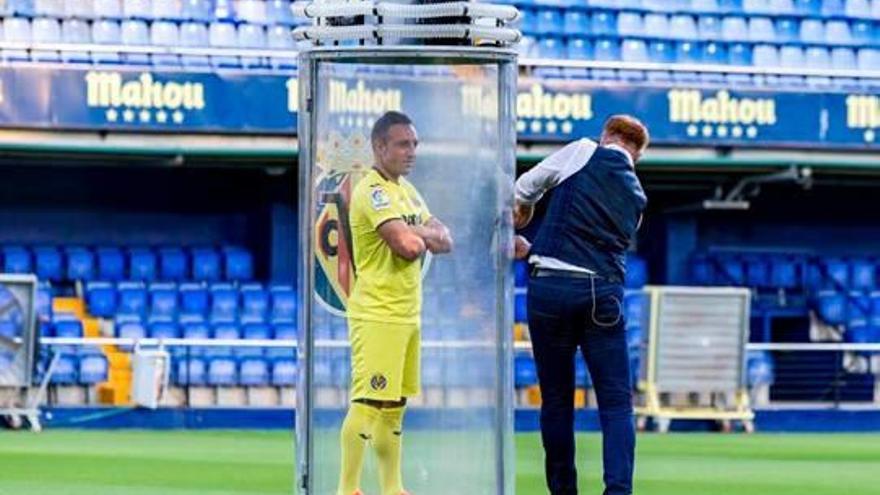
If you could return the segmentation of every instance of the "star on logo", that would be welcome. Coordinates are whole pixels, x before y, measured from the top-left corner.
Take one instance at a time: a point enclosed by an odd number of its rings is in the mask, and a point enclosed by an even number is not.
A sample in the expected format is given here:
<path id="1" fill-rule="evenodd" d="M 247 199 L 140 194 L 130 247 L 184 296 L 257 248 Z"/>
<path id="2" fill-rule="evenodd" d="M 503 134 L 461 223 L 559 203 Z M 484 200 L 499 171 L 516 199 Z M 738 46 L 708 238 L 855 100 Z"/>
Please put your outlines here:
<path id="1" fill-rule="evenodd" d="M 547 132 L 551 133 L 555 133 L 557 131 L 558 125 L 555 121 L 549 121 L 546 126 L 546 128 Z"/>
<path id="2" fill-rule="evenodd" d="M 690 137 L 694 137 L 698 134 L 698 129 L 696 125 L 689 125 L 686 130 L 687 135 Z"/>
<path id="3" fill-rule="evenodd" d="M 563 121 L 561 125 L 561 129 L 563 133 L 568 134 L 572 133 L 573 129 L 573 125 L 571 121 Z"/>
<path id="4" fill-rule="evenodd" d="M 716 130 L 716 134 L 720 137 L 727 137 L 728 133 L 728 129 L 727 126 L 723 125 L 719 125 Z"/>
<path id="5" fill-rule="evenodd" d="M 747 136 L 750 138 L 754 138 L 758 135 L 758 131 L 757 127 L 753 126 L 749 126 L 746 131 Z"/>
<path id="6" fill-rule="evenodd" d="M 702 129 L 702 135 L 707 138 L 712 136 L 714 130 L 712 126 L 708 125 L 705 125 Z"/>
<path id="7" fill-rule="evenodd" d="M 524 120 L 518 120 L 516 124 L 516 128 L 517 132 L 524 132 L 526 129 L 526 124 Z"/>
<path id="8" fill-rule="evenodd" d="M 364 120 L 362 117 L 358 117 L 356 120 L 356 127 L 362 128 L 364 125 Z"/>
<path id="9" fill-rule="evenodd" d="M 116 109 L 110 108 L 105 113 L 106 119 L 111 122 L 113 122 L 117 121 L 119 115 Z"/>
<path id="10" fill-rule="evenodd" d="M 172 115 L 172 119 L 175 123 L 179 124 L 183 122 L 184 118 L 184 116 L 182 112 L 178 110 L 179 111 L 175 111 Z"/>
<path id="11" fill-rule="evenodd" d="M 738 138 L 742 136 L 743 132 L 743 131 L 742 127 L 738 126 L 734 126 L 731 131 L 731 133 L 733 137 Z"/>
<path id="12" fill-rule="evenodd" d="M 163 111 L 165 110 L 161 110 L 156 112 L 156 121 L 159 123 L 163 123 L 167 122 L 168 116 L 167 112 Z"/>
<path id="13" fill-rule="evenodd" d="M 873 129 L 869 129 L 864 132 L 864 137 L 863 135 L 865 142 L 873 143 L 876 138 L 876 135 L 874 130 Z"/>
<path id="14" fill-rule="evenodd" d="M 142 110 L 139 115 L 139 118 L 141 122 L 146 123 L 150 121 L 151 119 L 151 113 L 147 110 Z"/>
<path id="15" fill-rule="evenodd" d="M 131 110 L 130 109 L 126 109 L 123 113 L 123 120 L 126 122 L 133 122 L 135 117 L 135 113 Z"/>
<path id="16" fill-rule="evenodd" d="M 537 133 L 541 132 L 542 128 L 542 124 L 539 120 L 535 120 L 531 122 L 530 128 L 533 133 Z"/>

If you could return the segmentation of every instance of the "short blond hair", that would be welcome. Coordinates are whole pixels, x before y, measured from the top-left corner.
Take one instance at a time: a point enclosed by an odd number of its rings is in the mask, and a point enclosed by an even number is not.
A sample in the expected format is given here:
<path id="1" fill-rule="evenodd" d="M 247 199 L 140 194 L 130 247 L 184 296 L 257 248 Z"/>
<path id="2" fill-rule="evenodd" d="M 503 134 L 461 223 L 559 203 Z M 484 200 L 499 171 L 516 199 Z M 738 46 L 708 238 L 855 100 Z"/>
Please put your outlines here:
<path id="1" fill-rule="evenodd" d="M 633 116 L 622 114 L 610 116 L 605 122 L 602 133 L 609 137 L 613 136 L 630 144 L 638 150 L 642 151 L 648 146 L 650 139 L 648 131 L 645 125 L 639 120 Z"/>

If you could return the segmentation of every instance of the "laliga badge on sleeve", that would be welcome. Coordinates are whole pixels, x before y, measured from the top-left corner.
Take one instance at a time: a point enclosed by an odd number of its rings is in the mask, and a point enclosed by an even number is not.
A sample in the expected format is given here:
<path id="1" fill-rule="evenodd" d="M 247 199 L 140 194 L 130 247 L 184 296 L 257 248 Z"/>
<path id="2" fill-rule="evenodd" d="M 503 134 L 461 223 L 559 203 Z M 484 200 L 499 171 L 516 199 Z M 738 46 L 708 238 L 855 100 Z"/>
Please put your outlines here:
<path id="1" fill-rule="evenodd" d="M 371 194 L 371 200 L 372 206 L 374 210 L 381 210 L 390 207 L 391 202 L 389 197 L 387 193 L 381 186 L 377 186 L 372 189 Z"/>

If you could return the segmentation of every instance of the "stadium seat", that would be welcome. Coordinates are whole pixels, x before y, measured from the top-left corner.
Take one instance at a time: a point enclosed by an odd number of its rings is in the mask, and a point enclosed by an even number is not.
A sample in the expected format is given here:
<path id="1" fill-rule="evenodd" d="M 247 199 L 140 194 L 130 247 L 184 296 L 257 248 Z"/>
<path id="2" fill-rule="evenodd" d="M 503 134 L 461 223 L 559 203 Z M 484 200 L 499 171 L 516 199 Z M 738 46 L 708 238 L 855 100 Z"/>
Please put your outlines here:
<path id="1" fill-rule="evenodd" d="M 848 326 L 862 326 L 867 325 L 871 317 L 872 302 L 871 304 L 870 292 L 852 291 L 848 294 L 847 301 L 846 318 Z"/>
<path id="2" fill-rule="evenodd" d="M 64 338 L 82 338 L 84 334 L 82 322 L 71 315 L 64 314 L 60 314 L 55 317 L 53 324 L 54 330 L 53 332 L 55 337 Z"/>
<path id="3" fill-rule="evenodd" d="M 604 36 L 607 35 L 616 35 L 616 17 L 612 12 L 606 11 L 596 11 L 591 15 L 590 29 L 590 33 L 594 35 Z"/>
<path id="4" fill-rule="evenodd" d="M 176 318 L 178 311 L 178 294 L 177 287 L 172 283 L 154 283 L 149 286 L 149 319 L 160 318 L 167 318 L 171 319 Z"/>
<path id="5" fill-rule="evenodd" d="M 828 324 L 835 325 L 839 325 L 845 323 L 847 319 L 847 299 L 845 294 L 834 291 L 820 291 L 817 296 L 817 309 L 819 317 Z"/>
<path id="6" fill-rule="evenodd" d="M 296 293 L 291 286 L 279 285 L 281 286 L 274 286 L 268 291 L 272 301 L 272 308 L 270 314 L 270 320 L 274 323 L 291 322 L 296 321 Z"/>
<path id="7" fill-rule="evenodd" d="M 535 29 L 535 33 L 539 35 L 546 35 L 559 34 L 563 27 L 564 22 L 563 21 L 562 11 L 558 9 L 538 9 L 536 12 Z"/>
<path id="8" fill-rule="evenodd" d="M 814 16 L 820 14 L 822 6 L 821 4 L 822 0 L 794 0 L 795 4 L 795 9 L 797 13 L 804 15 L 809 15 Z"/>
<path id="9" fill-rule="evenodd" d="M 597 39 L 594 44 L 594 56 L 595 60 L 604 61 L 615 61 L 620 60 L 620 48 L 618 43 L 609 39 Z"/>
<path id="10" fill-rule="evenodd" d="M 101 281 L 99 282 L 89 282 L 86 286 L 86 300 L 88 311 L 91 315 L 103 318 L 110 318 L 115 314 L 117 309 L 116 297 L 116 291 L 111 283 Z"/>
<path id="11" fill-rule="evenodd" d="M 768 0 L 742 0 L 742 10 L 744 13 L 752 15 L 757 14 L 768 14 L 772 13 L 772 7 Z"/>
<path id="12" fill-rule="evenodd" d="M 152 18 L 157 20 L 174 21 L 180 20 L 182 16 L 181 7 L 181 0 L 152 0 Z"/>
<path id="13" fill-rule="evenodd" d="M 261 357 L 248 357 L 241 360 L 239 370 L 239 384 L 245 386 L 266 386 L 270 384 L 270 374 L 269 363 Z"/>
<path id="14" fill-rule="evenodd" d="M 802 69 L 806 67 L 806 64 L 803 49 L 798 46 L 785 45 L 780 48 L 780 66 L 784 68 Z"/>
<path id="15" fill-rule="evenodd" d="M 699 38 L 703 40 L 720 40 L 722 37 L 721 22 L 719 18 L 715 16 L 704 16 L 706 15 L 698 17 L 698 26 Z"/>
<path id="16" fill-rule="evenodd" d="M 872 260 L 866 259 L 855 259 L 850 262 L 851 279 L 851 283 L 850 287 L 855 290 L 862 291 L 872 291 L 877 287 L 876 280 L 876 267 Z"/>
<path id="17" fill-rule="evenodd" d="M 87 21 L 80 19 L 73 18 L 63 20 L 61 26 L 61 35 L 63 43 L 76 44 L 88 44 L 92 43 L 92 31 Z M 89 53 L 82 51 L 62 51 L 61 58 L 64 62 L 73 63 L 85 63 L 90 62 L 92 58 Z"/>
<path id="18" fill-rule="evenodd" d="M 297 332 L 296 325 L 292 322 L 287 323 L 277 323 L 273 325 L 273 338 L 277 340 L 297 340 Z"/>
<path id="19" fill-rule="evenodd" d="M 527 298 L 525 293 L 517 293 L 514 297 L 514 312 L 515 316 L 514 321 L 518 323 L 527 322 L 527 311 L 526 304 Z"/>
<path id="20" fill-rule="evenodd" d="M 210 328 L 203 320 L 181 317 L 180 322 L 181 336 L 185 339 L 195 339 L 204 340 L 212 338 Z M 205 348 L 202 346 L 187 346 L 183 352 L 193 356 L 199 356 L 204 355 Z"/>
<path id="21" fill-rule="evenodd" d="M 680 63 L 688 64 L 701 63 L 701 51 L 698 44 L 688 41 L 681 41 L 676 44 L 676 61 Z M 677 76 L 682 73 L 676 73 Z"/>
<path id="22" fill-rule="evenodd" d="M 204 47 L 209 46 L 207 25 L 193 22 L 188 22 L 181 25 L 180 30 L 180 44 L 182 47 L 193 48 Z M 186 54 L 181 56 L 181 63 L 186 67 L 206 67 L 210 66 L 210 61 L 209 57 L 205 55 Z M 200 278 L 194 274 L 195 280 Z"/>
<path id="23" fill-rule="evenodd" d="M 752 256 L 745 259 L 746 279 L 748 286 L 756 288 L 766 288 L 770 286 L 770 268 L 768 260 L 760 256 Z"/>
<path id="24" fill-rule="evenodd" d="M 289 27 L 285 25 L 275 25 L 267 27 L 267 34 L 266 47 L 270 49 L 281 50 L 293 49 L 295 45 L 293 36 Z"/>
<path id="25" fill-rule="evenodd" d="M 211 282 L 218 281 L 222 278 L 221 259 L 217 251 L 211 248 L 196 248 L 192 250 L 192 276 L 193 280 Z"/>
<path id="26" fill-rule="evenodd" d="M 746 41 L 749 37 L 749 31 L 748 24 L 745 18 L 741 17 L 734 17 L 733 16 L 723 18 L 721 25 L 721 29 L 722 39 L 726 41 Z"/>
<path id="27" fill-rule="evenodd" d="M 258 284 L 249 284 L 241 287 L 240 293 L 242 305 L 241 318 L 243 322 L 261 322 L 265 321 L 268 312 L 269 298 L 265 290 Z"/>
<path id="28" fill-rule="evenodd" d="M 781 257 L 772 260 L 770 277 L 772 286 L 780 288 L 789 289 L 798 287 L 801 283 L 801 276 L 797 260 Z"/>
<path id="29" fill-rule="evenodd" d="M 853 43 L 852 32 L 851 34 L 849 23 L 843 20 L 831 20 L 826 23 L 825 28 L 825 43 L 832 45 L 850 45 Z"/>
<path id="30" fill-rule="evenodd" d="M 242 338 L 245 340 L 269 340 L 271 337 L 271 331 L 269 326 L 262 323 L 248 323 L 242 326 Z M 249 356 L 262 356 L 264 353 L 264 347 L 239 347 L 234 349 L 235 355 L 240 357 Z"/>
<path id="31" fill-rule="evenodd" d="M 672 38 L 684 40 L 695 40 L 699 38 L 699 36 L 696 21 L 694 17 L 690 15 L 675 15 L 670 18 L 669 31 Z"/>
<path id="32" fill-rule="evenodd" d="M 183 315 L 194 315 L 203 316 L 207 314 L 209 305 L 209 297 L 207 288 L 203 284 L 189 283 L 180 284 L 179 290 L 180 302 L 180 313 Z"/>
<path id="33" fill-rule="evenodd" d="M 64 276 L 63 260 L 60 252 L 57 247 L 49 246 L 39 246 L 34 248 L 34 258 L 35 272 L 38 278 L 45 280 L 56 281 L 61 281 Z"/>
<path id="34" fill-rule="evenodd" d="M 178 25 L 174 22 L 166 20 L 155 20 L 150 27 L 150 37 L 152 45 L 162 47 L 176 47 L 180 46 L 180 35 Z M 152 64 L 157 65 L 174 66 L 179 65 L 180 61 L 179 56 L 172 54 L 158 53 L 151 56 Z"/>
<path id="35" fill-rule="evenodd" d="M 542 59 L 551 60 L 558 60 L 564 58 L 564 48 L 561 39 L 553 36 L 546 36 L 538 39 L 537 46 L 537 57 Z"/>
<path id="36" fill-rule="evenodd" d="M 142 20 L 149 21 L 153 19 L 151 0 L 125 0 L 122 2 L 123 14 L 123 18 L 127 19 Z"/>
<path id="37" fill-rule="evenodd" d="M 237 3 L 236 13 L 238 20 L 250 23 L 263 24 L 267 23 L 266 10 L 266 3 L 262 0 L 239 0 Z"/>
<path id="38" fill-rule="evenodd" d="M 94 0 L 94 14 L 97 18 L 112 19 L 119 19 L 123 18 L 122 4 L 123 0 Z M 132 0 L 124 0 L 128 2 Z"/>
<path id="39" fill-rule="evenodd" d="M 238 293 L 232 286 L 228 286 L 224 284 L 218 284 L 210 289 L 211 296 L 210 317 L 211 322 L 229 322 L 236 321 L 238 316 Z"/>
<path id="40" fill-rule="evenodd" d="M 621 36 L 635 37 L 643 35 L 645 32 L 645 28 L 641 14 L 634 12 L 630 12 L 622 11 L 617 18 L 617 34 Z"/>
<path id="41" fill-rule="evenodd" d="M 78 378 L 78 359 L 76 355 L 68 353 L 63 353 L 58 358 L 51 378 L 50 383 L 54 385 L 73 385 L 77 384 Z"/>
<path id="42" fill-rule="evenodd" d="M 845 9 L 844 0 L 822 0 L 821 5 L 821 14 L 826 17 L 837 16 L 845 14 Z"/>
<path id="43" fill-rule="evenodd" d="M 728 54 L 728 64 L 736 66 L 747 66 L 752 64 L 752 53 L 749 45 L 741 43 L 736 43 L 729 45 Z"/>
<path id="44" fill-rule="evenodd" d="M 118 21 L 108 20 L 96 20 L 92 23 L 91 34 L 94 43 L 99 44 L 117 45 L 121 43 L 121 29 Z M 120 62 L 120 57 L 118 53 L 108 52 L 92 52 L 92 60 L 97 63 L 115 64 Z"/>
<path id="45" fill-rule="evenodd" d="M 236 20 L 236 15 L 233 0 L 214 0 L 214 17 L 217 21 L 232 22 Z"/>
<path id="46" fill-rule="evenodd" d="M 54 18 L 41 18 L 32 19 L 32 39 L 33 43 L 56 44 L 62 41 L 60 21 Z M 60 60 L 59 52 L 52 50 L 31 50 L 31 60 L 39 62 L 56 62 Z"/>
<path id="47" fill-rule="evenodd" d="M 155 253 L 148 248 L 131 248 L 128 253 L 129 279 L 134 280 L 148 282 L 153 281 L 157 279 L 157 262 Z"/>
<path id="48" fill-rule="evenodd" d="M 116 337 L 121 338 L 137 340 L 146 338 L 147 334 L 146 330 L 141 322 L 136 319 L 122 318 L 124 317 L 117 316 L 115 329 Z M 127 344 L 118 346 L 121 350 L 130 352 L 133 348 L 133 346 Z"/>
<path id="49" fill-rule="evenodd" d="M 767 44 L 759 44 L 754 47 L 753 52 L 753 65 L 762 68 L 775 68 L 780 65 L 780 61 L 778 49 L 775 46 Z"/>
<path id="50" fill-rule="evenodd" d="M 178 281 L 187 279 L 189 275 L 188 258 L 186 253 L 181 248 L 171 247 L 167 247 L 159 250 L 159 278 L 162 280 L 169 280 Z"/>
<path id="51" fill-rule="evenodd" d="M 31 23 L 28 19 L 17 17 L 4 19 L 3 26 L 3 40 L 9 42 L 25 43 L 29 44 L 32 40 L 32 32 Z M 18 61 L 29 60 L 29 56 L 27 50 L 9 49 L 3 49 L 2 53 L 4 60 Z"/>
<path id="52" fill-rule="evenodd" d="M 123 45 L 142 46 L 150 45 L 149 29 L 145 21 L 132 19 L 122 21 L 121 26 L 121 41 Z M 123 56 L 125 62 L 130 64 L 147 65 L 150 60 L 148 55 L 140 53 L 128 53 Z"/>
<path id="53" fill-rule="evenodd" d="M 93 279 L 95 274 L 95 262 L 93 253 L 89 249 L 82 247 L 69 247 L 65 249 L 65 256 L 67 261 L 66 266 L 66 278 L 69 280 L 80 280 L 87 281 Z"/>
<path id="54" fill-rule="evenodd" d="M 177 362 L 175 377 L 175 384 L 183 386 L 202 386 L 207 384 L 207 367 L 204 359 L 196 357 L 197 358 L 182 359 Z"/>
<path id="55" fill-rule="evenodd" d="M 804 43 L 824 44 L 825 40 L 825 27 L 821 21 L 816 19 L 805 19 L 801 21 L 799 32 L 800 32 L 800 41 Z"/>
<path id="56" fill-rule="evenodd" d="M 720 8 L 718 0 L 690 0 L 689 5 L 690 11 L 699 13 L 718 12 L 720 11 Z"/>
<path id="57" fill-rule="evenodd" d="M 872 48 L 863 48 L 858 50 L 857 57 L 857 65 L 859 70 L 880 70 L 880 50 Z"/>
<path id="58" fill-rule="evenodd" d="M 23 247 L 19 246 L 6 246 L 2 248 L 3 254 L 3 271 L 7 273 L 29 273 L 33 271 L 33 261 L 30 251 Z"/>
<path id="59" fill-rule="evenodd" d="M 293 359 L 277 359 L 272 364 L 272 369 L 271 384 L 275 386 L 296 386 L 298 377 L 297 361 Z"/>
<path id="60" fill-rule="evenodd" d="M 237 370 L 237 364 L 234 358 L 228 357 L 213 357 L 208 361 L 207 384 L 214 386 L 232 386 L 236 385 L 238 381 Z"/>
<path id="61" fill-rule="evenodd" d="M 161 339 L 165 339 L 180 338 L 181 334 L 180 328 L 174 320 L 170 319 L 153 319 L 148 326 L 148 335 L 150 338 Z"/>
<path id="62" fill-rule="evenodd" d="M 710 64 L 726 64 L 728 60 L 728 55 L 725 46 L 720 43 L 711 42 L 703 44 L 701 59 L 703 63 Z M 703 74 L 703 76 L 716 76 L 720 78 L 721 74 Z"/>
<path id="63" fill-rule="evenodd" d="M 644 40 L 638 39 L 627 39 L 622 42 L 621 49 L 621 59 L 626 62 L 639 63 L 644 63 L 649 61 L 648 49 Z M 621 77 L 627 77 L 623 72 L 640 74 L 639 71 L 621 71 Z"/>
<path id="64" fill-rule="evenodd" d="M 516 388 L 524 388 L 534 386 L 538 384 L 537 373 L 534 360 L 531 355 L 522 353 L 516 356 L 514 362 L 514 369 L 515 373 L 514 378 L 514 383 Z"/>
<path id="65" fill-rule="evenodd" d="M 824 260 L 823 265 L 825 269 L 825 273 L 828 277 L 827 282 L 831 288 L 838 289 L 845 289 L 850 287 L 850 269 L 849 264 L 846 260 L 832 258 Z"/>
<path id="66" fill-rule="evenodd" d="M 764 351 L 749 351 L 747 357 L 747 385 L 751 387 L 762 385 L 771 385 L 774 381 L 774 371 L 772 358 L 768 352 Z"/>
<path id="67" fill-rule="evenodd" d="M 117 313 L 127 315 L 143 316 L 147 308 L 147 293 L 144 284 L 140 282 L 120 282 L 117 287 Z"/>
<path id="68" fill-rule="evenodd" d="M 755 42 L 772 42 L 776 40 L 775 28 L 772 19 L 765 17 L 754 17 L 749 19 L 749 40 Z"/>
<path id="69" fill-rule="evenodd" d="M 90 353 L 79 357 L 78 382 L 82 385 L 94 385 L 106 381 L 108 377 L 109 369 L 109 364 L 106 357 L 102 354 L 98 353 Z"/>
<path id="70" fill-rule="evenodd" d="M 856 21 L 851 24 L 851 32 L 853 43 L 858 45 L 873 44 L 875 41 L 875 32 L 873 23 L 868 21 Z"/>
<path id="71" fill-rule="evenodd" d="M 647 302 L 645 294 L 639 291 L 634 291 L 625 293 L 623 310 L 627 328 L 637 326 L 642 327 L 646 321 L 647 312 L 646 307 Z"/>
<path id="72" fill-rule="evenodd" d="M 296 23 L 291 6 L 291 2 L 288 0 L 268 0 L 266 4 L 266 17 L 269 23 L 273 23 L 287 26 L 291 26 Z"/>
<path id="73" fill-rule="evenodd" d="M 625 286 L 628 288 L 640 288 L 647 284 L 648 275 L 647 270 L 647 262 L 642 258 L 633 254 L 628 254 L 625 261 L 626 265 L 626 275 Z"/>
<path id="74" fill-rule="evenodd" d="M 182 0 L 180 17 L 185 20 L 194 21 L 204 23 L 210 22 L 214 20 L 214 5 L 212 0 Z"/>
<path id="75" fill-rule="evenodd" d="M 798 41 L 800 36 L 799 31 L 800 25 L 797 21 L 790 18 L 780 18 L 775 20 L 775 27 L 774 29 L 777 41 L 784 43 L 794 43 Z"/>
<path id="76" fill-rule="evenodd" d="M 100 247 L 96 249 L 98 270 L 97 279 L 108 281 L 117 281 L 124 278 L 125 270 L 125 262 L 123 254 L 120 249 L 111 247 Z"/>
<path id="77" fill-rule="evenodd" d="M 255 24 L 240 24 L 237 30 L 237 44 L 239 48 L 252 49 L 266 49 L 266 33 L 263 26 Z M 241 57 L 241 64 L 246 67 L 258 67 L 266 65 L 266 60 L 261 57 Z"/>
<path id="78" fill-rule="evenodd" d="M 70 0 L 34 0 L 34 15 L 38 17 L 49 17 L 57 19 L 61 19 L 65 17 L 65 11 L 64 2 Z"/>
<path id="79" fill-rule="evenodd" d="M 590 17 L 581 10 L 570 9 L 566 9 L 563 14 L 562 27 L 562 34 L 569 36 L 574 36 L 583 35 L 589 32 L 589 27 Z"/>
<path id="80" fill-rule="evenodd" d="M 647 14 L 644 18 L 644 32 L 655 38 L 665 39 L 670 37 L 669 19 L 666 15 L 660 14 Z"/>
<path id="81" fill-rule="evenodd" d="M 253 260 L 251 254 L 247 250 L 233 247 L 224 249 L 224 264 L 226 279 L 230 281 L 247 281 L 252 280 L 254 276 L 253 267 Z"/>
<path id="82" fill-rule="evenodd" d="M 41 330 L 45 329 L 46 326 L 50 326 L 53 313 L 52 300 L 52 293 L 51 288 L 47 282 L 39 282 L 37 288 L 35 310 Z"/>
<path id="83" fill-rule="evenodd" d="M 783 15 L 794 14 L 796 9 L 795 8 L 793 0 L 770 0 L 769 5 L 771 13 L 779 15 Z"/>
<path id="84" fill-rule="evenodd" d="M 35 11 L 34 0 L 6 0 L 6 13 L 20 17 L 31 17 L 35 15 Z"/>

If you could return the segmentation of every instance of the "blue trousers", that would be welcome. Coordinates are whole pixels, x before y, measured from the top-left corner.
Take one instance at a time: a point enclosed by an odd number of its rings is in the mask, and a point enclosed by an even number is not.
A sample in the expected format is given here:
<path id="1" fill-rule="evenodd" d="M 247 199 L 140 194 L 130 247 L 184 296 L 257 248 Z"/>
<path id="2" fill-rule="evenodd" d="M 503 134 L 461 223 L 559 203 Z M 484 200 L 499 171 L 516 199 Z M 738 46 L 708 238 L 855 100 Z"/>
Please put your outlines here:
<path id="1" fill-rule="evenodd" d="M 605 495 L 628 495 L 632 493 L 635 441 L 630 370 L 622 307 L 624 290 L 621 284 L 608 282 L 598 277 L 574 278 L 552 276 L 530 278 L 528 290 L 528 320 L 542 396 L 540 423 L 545 454 L 545 469 L 548 488 L 552 495 L 577 495 L 577 473 L 575 463 L 574 415 L 575 366 L 574 360 L 579 349 L 588 367 L 596 395 L 602 434 Z"/>

